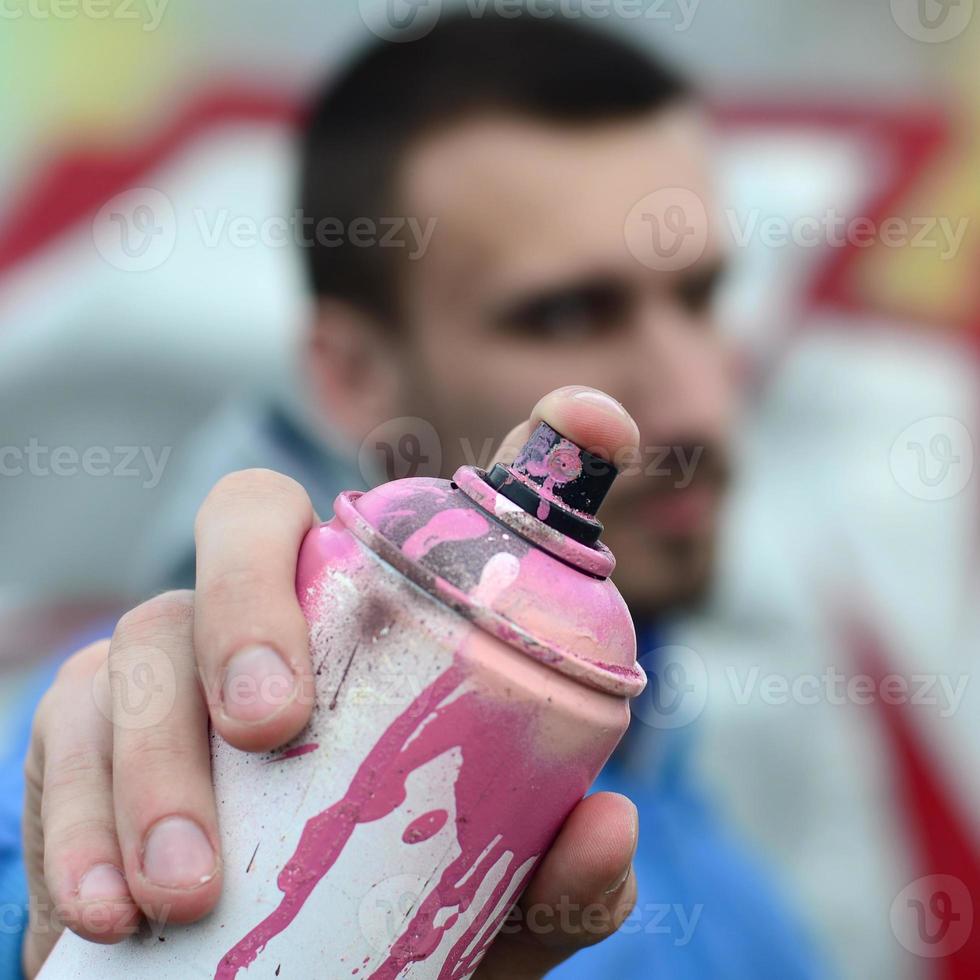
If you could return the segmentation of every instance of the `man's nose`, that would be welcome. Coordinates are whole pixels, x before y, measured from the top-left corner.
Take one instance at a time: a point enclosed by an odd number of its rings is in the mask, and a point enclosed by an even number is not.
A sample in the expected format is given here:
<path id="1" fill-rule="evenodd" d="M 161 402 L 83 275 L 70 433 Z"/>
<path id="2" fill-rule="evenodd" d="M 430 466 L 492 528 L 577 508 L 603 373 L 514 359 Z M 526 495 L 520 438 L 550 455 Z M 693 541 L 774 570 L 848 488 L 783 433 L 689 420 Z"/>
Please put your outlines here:
<path id="1" fill-rule="evenodd" d="M 659 444 L 717 435 L 727 412 L 727 379 L 721 342 L 712 324 L 664 303 L 641 316 L 636 326 L 636 357 L 631 360 L 628 369 L 633 375 L 629 388 L 631 396 L 625 404 L 638 423 L 643 441 Z"/>

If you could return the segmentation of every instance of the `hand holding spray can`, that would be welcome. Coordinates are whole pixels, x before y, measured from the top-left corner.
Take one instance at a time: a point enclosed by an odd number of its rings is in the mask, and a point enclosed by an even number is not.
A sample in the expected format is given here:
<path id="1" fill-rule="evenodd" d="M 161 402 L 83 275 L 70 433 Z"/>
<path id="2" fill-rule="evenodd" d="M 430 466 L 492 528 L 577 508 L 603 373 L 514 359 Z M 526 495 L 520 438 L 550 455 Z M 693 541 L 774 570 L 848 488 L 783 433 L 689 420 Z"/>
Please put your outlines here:
<path id="1" fill-rule="evenodd" d="M 609 579 L 615 559 L 601 543 L 596 511 L 617 474 L 615 468 L 540 421 L 511 466 L 495 465 L 489 473 L 464 465 L 450 480 L 401 479 L 364 493 L 340 493 L 333 519 L 309 532 L 299 557 L 296 589 L 309 624 L 317 701 L 308 729 L 271 759 L 238 751 L 213 734 L 212 756 L 225 868 L 223 897 L 210 916 L 194 925 L 142 931 L 116 947 L 94 946 L 67 934 L 42 970 L 44 980 L 99 977 L 133 980 L 198 977 L 233 980 L 249 977 L 449 980 L 470 977 L 564 821 L 612 752 L 629 722 L 628 700 L 644 688 L 629 611 Z"/>

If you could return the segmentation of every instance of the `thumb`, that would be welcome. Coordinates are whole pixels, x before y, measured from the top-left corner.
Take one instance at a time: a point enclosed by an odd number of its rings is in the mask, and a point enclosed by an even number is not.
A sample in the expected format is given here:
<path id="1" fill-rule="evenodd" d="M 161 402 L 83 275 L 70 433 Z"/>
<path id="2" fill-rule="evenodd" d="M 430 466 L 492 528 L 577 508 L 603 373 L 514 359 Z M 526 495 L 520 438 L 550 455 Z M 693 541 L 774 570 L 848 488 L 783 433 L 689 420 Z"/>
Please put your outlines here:
<path id="1" fill-rule="evenodd" d="M 639 445 L 639 430 L 634 420 L 617 400 L 597 389 L 579 385 L 561 387 L 549 393 L 537 402 L 529 419 L 514 427 L 503 440 L 491 463 L 510 463 L 527 440 L 534 427 L 542 421 L 573 443 L 614 464 L 627 451 L 635 451 Z"/>

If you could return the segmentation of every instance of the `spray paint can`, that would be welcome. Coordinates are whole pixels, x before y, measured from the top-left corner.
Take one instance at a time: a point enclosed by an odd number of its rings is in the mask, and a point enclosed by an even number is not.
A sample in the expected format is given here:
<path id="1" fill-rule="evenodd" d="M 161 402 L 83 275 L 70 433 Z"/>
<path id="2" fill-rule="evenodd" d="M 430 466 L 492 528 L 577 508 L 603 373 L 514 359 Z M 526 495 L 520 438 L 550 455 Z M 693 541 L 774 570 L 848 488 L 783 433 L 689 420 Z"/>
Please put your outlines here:
<path id="1" fill-rule="evenodd" d="M 512 466 L 460 467 L 453 480 L 407 479 L 336 498 L 334 519 L 310 531 L 300 553 L 296 587 L 308 621 L 317 692 L 312 719 L 304 733 L 272 757 L 240 752 L 213 734 L 212 757 L 224 862 L 224 892 L 211 916 L 191 926 L 144 923 L 137 934 L 115 946 L 92 945 L 67 932 L 42 970 L 43 980 L 124 980 L 355 977 L 359 980 L 457 980 L 471 975 L 572 808 L 581 799 L 627 728 L 630 699 L 646 681 L 635 660 L 635 636 L 626 605 L 609 579 L 615 559 L 601 543 L 596 511 L 617 473 L 614 468 L 540 423 Z"/>

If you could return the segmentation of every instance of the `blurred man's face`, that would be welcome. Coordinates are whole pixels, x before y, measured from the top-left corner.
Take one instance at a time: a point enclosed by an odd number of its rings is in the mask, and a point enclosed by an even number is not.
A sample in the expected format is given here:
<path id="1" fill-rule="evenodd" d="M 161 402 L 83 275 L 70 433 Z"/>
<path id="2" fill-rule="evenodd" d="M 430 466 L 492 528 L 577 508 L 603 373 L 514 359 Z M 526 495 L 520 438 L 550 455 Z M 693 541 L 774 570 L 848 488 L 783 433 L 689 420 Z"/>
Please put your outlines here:
<path id="1" fill-rule="evenodd" d="M 573 129 L 510 117 L 476 119 L 427 138 L 405 159 L 402 194 L 408 214 L 438 219 L 425 257 L 409 264 L 405 279 L 407 412 L 430 420 L 442 437 L 444 471 L 479 457 L 488 439 L 508 431 L 547 390 L 573 383 L 598 387 L 618 398 L 639 423 L 642 450 L 603 506 L 604 539 L 618 559 L 615 580 L 636 614 L 651 613 L 700 596 L 709 579 L 733 412 L 733 393 L 726 353 L 712 318 L 712 299 L 723 261 L 721 244 L 707 234 L 703 211 L 712 212 L 706 126 L 697 109 L 685 105 L 644 118 Z M 685 213 L 691 194 L 668 198 L 667 208 L 635 209 L 640 200 L 664 188 L 686 188 L 705 208 Z M 678 235 L 686 254 L 674 255 Z"/>

